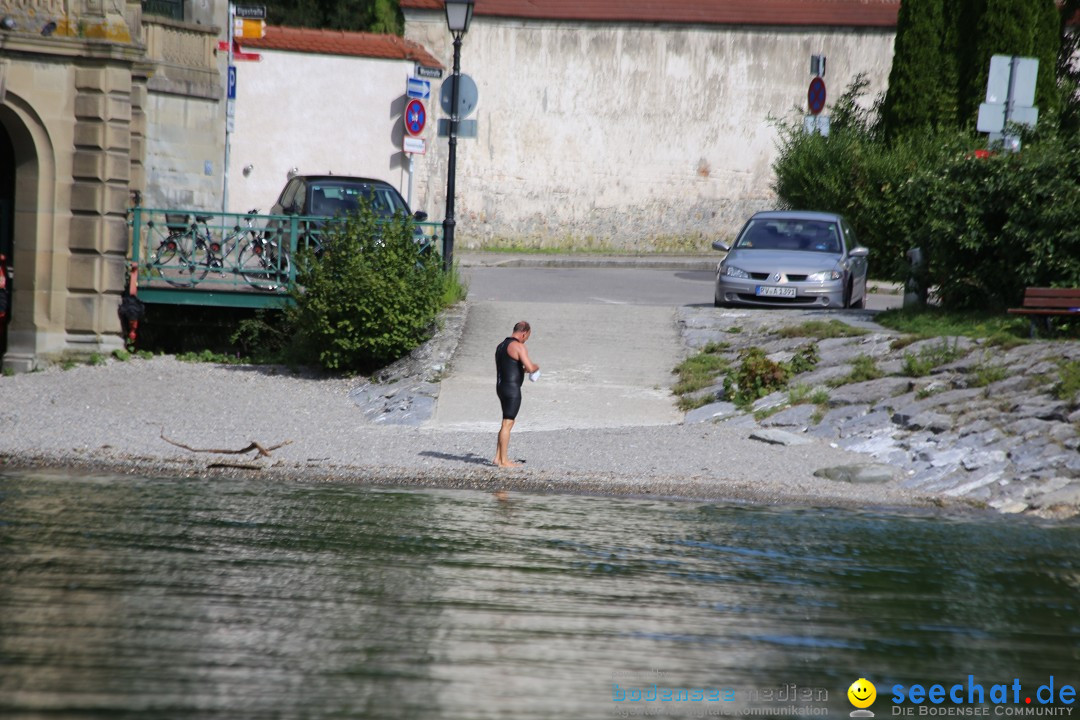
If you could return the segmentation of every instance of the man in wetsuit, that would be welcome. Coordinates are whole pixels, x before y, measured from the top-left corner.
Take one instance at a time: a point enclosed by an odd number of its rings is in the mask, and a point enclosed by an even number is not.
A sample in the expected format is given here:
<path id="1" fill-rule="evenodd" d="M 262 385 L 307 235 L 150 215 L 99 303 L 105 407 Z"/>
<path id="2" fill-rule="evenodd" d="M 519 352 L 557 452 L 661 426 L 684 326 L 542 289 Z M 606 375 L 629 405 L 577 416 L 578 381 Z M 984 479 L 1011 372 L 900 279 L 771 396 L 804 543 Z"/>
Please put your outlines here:
<path id="1" fill-rule="evenodd" d="M 531 374 L 539 372 L 539 366 L 532 362 L 524 345 L 531 334 L 531 328 L 528 322 L 520 321 L 514 326 L 512 335 L 498 345 L 495 355 L 497 378 L 496 390 L 502 406 L 503 419 L 498 435 L 496 455 L 493 462 L 500 467 L 513 467 L 519 464 L 509 461 L 508 450 L 510 434 L 521 404 L 521 386 L 526 372 Z"/>

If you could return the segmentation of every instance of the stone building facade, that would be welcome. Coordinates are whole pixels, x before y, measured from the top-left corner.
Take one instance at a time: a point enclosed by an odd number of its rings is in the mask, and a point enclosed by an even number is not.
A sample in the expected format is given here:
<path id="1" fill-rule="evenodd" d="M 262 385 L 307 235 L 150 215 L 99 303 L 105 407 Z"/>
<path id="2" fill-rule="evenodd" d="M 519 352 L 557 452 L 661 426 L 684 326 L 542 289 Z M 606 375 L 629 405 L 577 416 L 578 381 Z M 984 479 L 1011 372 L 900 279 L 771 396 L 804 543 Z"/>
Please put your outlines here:
<path id="1" fill-rule="evenodd" d="M 135 190 L 150 202 L 208 204 L 220 196 L 222 142 L 216 128 L 223 127 L 221 68 L 216 50 L 224 14 L 212 1 L 176 3 L 184 20 L 144 14 L 142 2 L 91 0 L 0 0 L 0 253 L 5 256 L 10 305 L 0 342 L 5 370 L 28 371 L 66 356 L 105 353 L 122 346 L 118 306 L 126 284 L 129 248 L 127 215 Z"/>

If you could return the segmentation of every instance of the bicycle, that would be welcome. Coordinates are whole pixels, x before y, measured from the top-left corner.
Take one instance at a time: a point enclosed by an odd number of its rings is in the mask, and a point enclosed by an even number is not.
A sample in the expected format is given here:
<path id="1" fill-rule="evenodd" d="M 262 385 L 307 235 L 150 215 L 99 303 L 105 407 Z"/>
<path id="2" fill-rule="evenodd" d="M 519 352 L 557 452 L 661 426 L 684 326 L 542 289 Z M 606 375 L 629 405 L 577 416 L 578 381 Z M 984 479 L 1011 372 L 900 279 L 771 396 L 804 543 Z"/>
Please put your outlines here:
<path id="1" fill-rule="evenodd" d="M 254 288 L 265 291 L 275 291 L 287 284 L 290 275 L 291 265 L 287 248 L 282 248 L 277 241 L 269 239 L 266 233 L 251 232 L 249 240 L 241 250 L 237 260 L 240 270 L 247 282 Z"/>
<path id="2" fill-rule="evenodd" d="M 191 216 L 184 214 L 166 214 L 165 219 L 169 234 L 162 240 L 148 265 L 167 283 L 176 287 L 190 288 L 202 281 L 213 269 L 224 277 L 227 271 L 241 275 L 253 288 L 270 291 L 276 290 L 283 285 L 282 277 L 288 278 L 288 261 L 276 253 L 275 244 L 265 239 L 254 226 L 254 217 L 259 210 L 253 208 L 245 218 L 246 228 L 237 224 L 229 234 L 218 239 L 209 225 L 212 215 L 194 215 L 194 222 L 189 223 Z M 230 268 L 226 268 L 226 260 L 240 247 L 236 263 Z"/>

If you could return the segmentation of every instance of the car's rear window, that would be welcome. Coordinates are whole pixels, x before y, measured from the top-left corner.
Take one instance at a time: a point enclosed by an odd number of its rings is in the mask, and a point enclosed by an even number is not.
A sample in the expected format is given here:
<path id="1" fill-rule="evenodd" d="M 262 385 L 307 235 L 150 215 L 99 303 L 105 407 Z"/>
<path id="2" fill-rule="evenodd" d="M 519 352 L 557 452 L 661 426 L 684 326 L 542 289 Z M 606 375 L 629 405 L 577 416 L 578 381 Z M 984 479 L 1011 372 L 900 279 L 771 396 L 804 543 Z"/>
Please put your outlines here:
<path id="1" fill-rule="evenodd" d="M 833 253 L 841 252 L 841 246 L 838 226 L 836 222 L 809 220 L 794 220 L 770 218 L 750 220 L 737 240 L 735 248 L 741 249 L 802 250 Z"/>
<path id="2" fill-rule="evenodd" d="M 354 212 L 358 209 L 360 198 L 366 199 L 375 213 L 388 218 L 398 212 L 407 213 L 407 208 L 400 196 L 392 187 L 383 184 L 367 183 L 313 182 L 311 188 L 311 202 L 310 215 L 331 216 Z"/>

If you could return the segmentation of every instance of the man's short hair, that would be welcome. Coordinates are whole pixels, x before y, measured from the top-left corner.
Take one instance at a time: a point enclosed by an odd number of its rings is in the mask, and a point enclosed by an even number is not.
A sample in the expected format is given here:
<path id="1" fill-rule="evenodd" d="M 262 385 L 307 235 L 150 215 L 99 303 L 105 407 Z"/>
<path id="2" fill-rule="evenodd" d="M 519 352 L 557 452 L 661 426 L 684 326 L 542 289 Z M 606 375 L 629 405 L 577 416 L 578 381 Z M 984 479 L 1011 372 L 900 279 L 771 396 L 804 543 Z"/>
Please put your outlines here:
<path id="1" fill-rule="evenodd" d="M 530 332 L 531 328 L 530 324 L 526 321 L 523 320 L 516 323 L 513 329 L 513 332 Z"/>

